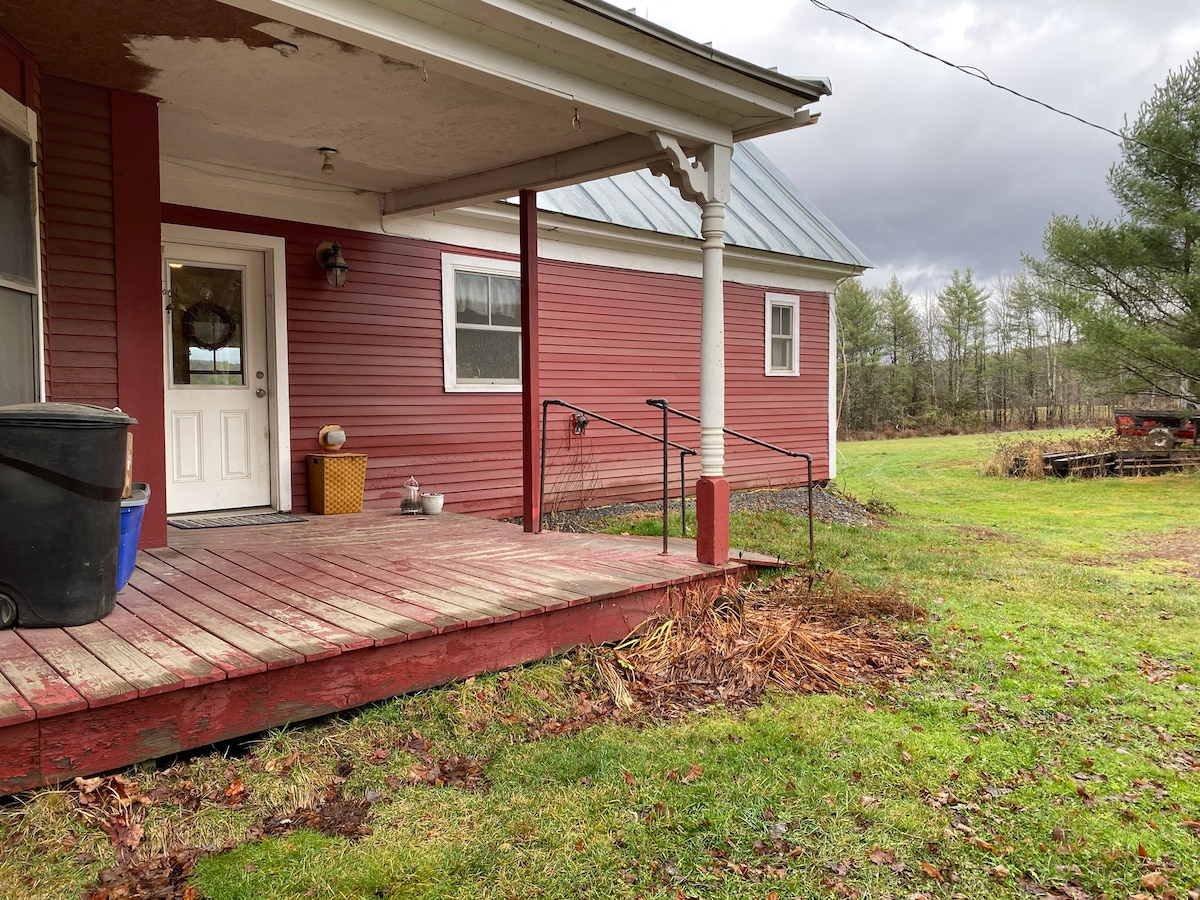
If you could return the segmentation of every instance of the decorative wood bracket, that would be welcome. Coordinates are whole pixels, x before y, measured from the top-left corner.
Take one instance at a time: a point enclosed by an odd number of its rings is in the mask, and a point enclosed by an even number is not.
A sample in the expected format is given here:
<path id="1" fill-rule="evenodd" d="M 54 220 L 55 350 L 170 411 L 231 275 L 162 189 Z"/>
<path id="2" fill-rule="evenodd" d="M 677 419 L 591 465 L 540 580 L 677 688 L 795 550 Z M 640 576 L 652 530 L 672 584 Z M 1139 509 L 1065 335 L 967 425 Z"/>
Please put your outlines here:
<path id="1" fill-rule="evenodd" d="M 653 130 L 651 137 L 654 144 L 658 149 L 667 153 L 669 158 L 654 163 L 649 167 L 655 175 L 665 175 L 685 200 L 702 204 L 710 199 L 704 193 L 706 174 L 699 161 L 693 162 L 689 160 L 675 137 Z"/>
<path id="2" fill-rule="evenodd" d="M 656 148 L 666 153 L 668 158 L 652 162 L 648 168 L 656 175 L 665 175 L 684 199 L 702 206 L 716 201 L 727 202 L 729 197 L 729 164 L 731 149 L 723 146 L 710 145 L 702 149 L 694 161 L 690 160 L 675 137 L 658 131 L 653 131 L 650 136 Z"/>

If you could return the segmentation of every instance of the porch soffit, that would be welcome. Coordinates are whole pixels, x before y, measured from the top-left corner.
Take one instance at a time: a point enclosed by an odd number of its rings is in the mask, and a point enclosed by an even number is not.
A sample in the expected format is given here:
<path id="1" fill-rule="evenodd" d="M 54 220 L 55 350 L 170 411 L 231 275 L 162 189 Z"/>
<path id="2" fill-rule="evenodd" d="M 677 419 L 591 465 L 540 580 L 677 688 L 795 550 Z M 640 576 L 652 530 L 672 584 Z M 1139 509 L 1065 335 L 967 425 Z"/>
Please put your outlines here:
<path id="1" fill-rule="evenodd" d="M 802 125 L 808 116 L 799 108 L 829 91 L 821 79 L 792 79 L 727 58 L 664 31 L 630 26 L 627 15 L 596 0 L 275 0 L 55 0 L 6 0 L 0 7 L 0 26 L 32 51 L 48 74 L 159 97 L 161 154 L 183 164 L 211 165 L 316 181 L 325 189 L 380 193 L 389 212 L 433 209 L 638 168 L 658 155 L 647 135 L 655 129 L 678 135 L 686 148 Z M 322 145 L 339 149 L 333 176 L 319 176 Z M 299 49 L 286 57 L 271 47 L 285 40 Z"/>

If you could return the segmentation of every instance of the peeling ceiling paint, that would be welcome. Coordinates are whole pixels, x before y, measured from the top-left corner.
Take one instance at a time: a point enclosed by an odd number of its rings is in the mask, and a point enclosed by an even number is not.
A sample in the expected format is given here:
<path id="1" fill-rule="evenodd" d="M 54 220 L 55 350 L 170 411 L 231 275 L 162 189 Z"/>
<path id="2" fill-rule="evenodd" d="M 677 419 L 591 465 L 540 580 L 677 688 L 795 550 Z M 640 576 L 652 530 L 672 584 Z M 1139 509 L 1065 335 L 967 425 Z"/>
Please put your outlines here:
<path id="1" fill-rule="evenodd" d="M 259 27 L 272 38 L 296 44 L 298 51 L 286 57 L 270 48 L 214 39 L 181 40 L 166 36 L 134 37 L 128 42 L 134 59 L 152 73 L 146 91 L 162 99 L 160 129 L 163 155 L 307 177 L 318 177 L 321 161 L 317 147 L 336 147 L 335 173 L 323 181 L 380 191 L 407 187 L 516 162 L 549 145 L 559 152 L 616 134 L 615 130 L 592 128 L 586 133 L 573 131 L 570 115 L 549 116 L 546 108 L 433 72 L 425 72 L 418 62 L 391 59 L 275 23 Z"/>

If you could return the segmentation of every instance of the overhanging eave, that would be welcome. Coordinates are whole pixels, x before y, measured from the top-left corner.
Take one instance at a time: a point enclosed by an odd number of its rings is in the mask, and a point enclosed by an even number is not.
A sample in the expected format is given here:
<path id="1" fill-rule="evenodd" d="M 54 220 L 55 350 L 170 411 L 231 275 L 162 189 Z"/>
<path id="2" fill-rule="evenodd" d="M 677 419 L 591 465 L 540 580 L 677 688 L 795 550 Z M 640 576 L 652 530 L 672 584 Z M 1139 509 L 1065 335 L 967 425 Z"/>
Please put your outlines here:
<path id="1" fill-rule="evenodd" d="M 754 96 L 696 80 L 685 85 L 677 73 L 669 75 L 690 90 L 703 88 L 702 97 L 693 97 L 691 103 L 665 102 L 592 77 L 587 60 L 579 59 L 574 70 L 568 70 L 561 54 L 550 54 L 547 61 L 524 56 L 474 38 L 448 31 L 401 12 L 404 4 L 360 0 L 225 0 L 229 5 L 390 58 L 423 60 L 430 73 L 438 71 L 480 86 L 555 107 L 568 105 L 578 109 L 583 118 L 637 134 L 657 130 L 677 135 L 681 141 L 700 144 L 720 143 L 723 130 L 746 116 L 789 118 L 808 99 L 766 90 Z"/>

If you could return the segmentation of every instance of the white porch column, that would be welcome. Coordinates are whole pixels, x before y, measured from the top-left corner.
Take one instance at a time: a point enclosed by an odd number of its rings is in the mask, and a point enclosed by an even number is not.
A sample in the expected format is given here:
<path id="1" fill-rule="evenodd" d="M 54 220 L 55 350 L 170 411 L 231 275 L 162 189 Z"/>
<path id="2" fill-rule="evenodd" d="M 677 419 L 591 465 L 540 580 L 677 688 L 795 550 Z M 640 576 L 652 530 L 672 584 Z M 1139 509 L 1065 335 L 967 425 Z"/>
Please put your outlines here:
<path id="1" fill-rule="evenodd" d="M 658 174 L 665 174 L 684 198 L 701 206 L 702 264 L 702 292 L 700 366 L 701 475 L 696 487 L 698 533 L 697 538 L 697 557 L 709 565 L 722 565 L 727 561 L 729 549 L 729 487 L 724 475 L 724 313 L 723 254 L 725 231 L 725 208 L 730 192 L 731 145 L 707 145 L 697 152 L 695 162 L 689 160 L 674 137 L 655 132 L 653 137 L 657 146 L 667 154 L 668 160 L 651 167 Z"/>
<path id="2" fill-rule="evenodd" d="M 725 202 L 713 199 L 702 206 L 701 233 L 704 239 L 702 247 L 702 291 L 700 369 L 700 414 L 701 424 L 700 459 L 702 476 L 719 477 L 724 475 L 724 395 L 725 391 L 723 262 Z"/>

